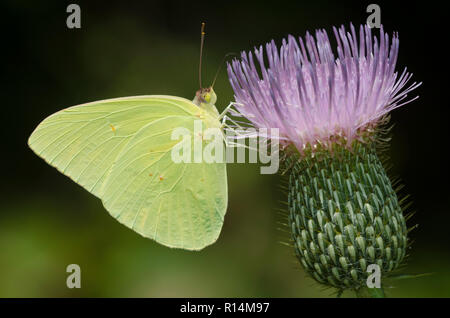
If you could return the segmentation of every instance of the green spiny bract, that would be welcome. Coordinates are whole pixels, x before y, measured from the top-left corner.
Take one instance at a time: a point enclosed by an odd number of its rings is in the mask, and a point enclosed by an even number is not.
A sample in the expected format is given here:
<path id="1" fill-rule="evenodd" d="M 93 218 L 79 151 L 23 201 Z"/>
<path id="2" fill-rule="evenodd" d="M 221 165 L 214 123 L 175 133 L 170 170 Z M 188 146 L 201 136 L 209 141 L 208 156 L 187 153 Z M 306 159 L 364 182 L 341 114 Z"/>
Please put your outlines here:
<path id="1" fill-rule="evenodd" d="M 370 264 L 379 264 L 382 278 L 398 267 L 404 257 L 407 244 L 407 230 L 404 217 L 396 194 L 377 154 L 375 142 L 363 142 L 355 141 L 350 148 L 336 144 L 332 151 L 326 150 L 303 156 L 289 155 L 286 160 L 290 166 L 288 203 L 289 209 L 289 223 L 296 255 L 307 272 L 319 283 L 335 287 L 341 290 L 348 289 L 356 290 L 365 286 L 368 275 L 367 268 Z"/>

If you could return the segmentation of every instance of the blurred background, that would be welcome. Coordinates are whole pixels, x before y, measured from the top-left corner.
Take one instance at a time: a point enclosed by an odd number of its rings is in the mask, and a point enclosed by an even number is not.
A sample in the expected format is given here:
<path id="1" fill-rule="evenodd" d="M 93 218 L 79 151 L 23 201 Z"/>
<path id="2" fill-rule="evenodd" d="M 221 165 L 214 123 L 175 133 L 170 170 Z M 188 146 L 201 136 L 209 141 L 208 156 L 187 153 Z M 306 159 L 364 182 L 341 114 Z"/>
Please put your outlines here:
<path id="1" fill-rule="evenodd" d="M 4 0 L 0 6 L 2 28 L 2 95 L 1 116 L 3 172 L 0 193 L 0 297 L 333 297 L 333 292 L 321 288 L 305 275 L 294 256 L 291 248 L 279 242 L 287 242 L 287 235 L 278 229 L 285 196 L 279 187 L 280 177 L 276 175 L 260 175 L 257 164 L 232 164 L 228 166 L 229 206 L 220 238 L 215 244 L 199 252 L 168 249 L 136 234 L 109 216 L 98 199 L 49 166 L 27 147 L 27 138 L 41 120 L 62 108 L 99 99 L 145 94 L 166 94 L 192 98 L 198 87 L 199 28 L 202 21 L 207 23 L 204 56 L 204 83 L 209 85 L 225 53 L 249 50 L 272 39 L 279 43 L 287 34 L 302 35 L 317 28 L 324 28 L 330 32 L 333 25 L 366 23 L 368 2 L 324 1 L 249 1 L 193 2 L 168 0 L 158 1 L 48 1 Z M 409 236 L 414 241 L 405 273 L 434 273 L 430 276 L 395 282 L 395 288 L 386 290 L 390 297 L 450 297 L 450 236 L 448 145 L 447 88 L 447 51 L 443 46 L 449 35 L 441 35 L 446 12 L 431 2 L 396 4 L 377 1 L 381 8 L 381 21 L 388 32 L 398 31 L 400 35 L 399 69 L 405 66 L 414 74 L 414 80 L 425 82 L 416 92 L 421 99 L 392 112 L 393 138 L 390 152 L 393 173 L 401 178 L 413 200 L 412 210 L 417 212 L 408 225 L 420 224 Z M 224 69 L 217 78 L 218 109 L 223 109 L 234 98 Z M 81 289 L 67 289 L 66 284 L 66 265 L 79 264 L 82 272 Z M 68 29 L 66 7 L 72 2 L 81 6 L 81 29 Z"/>

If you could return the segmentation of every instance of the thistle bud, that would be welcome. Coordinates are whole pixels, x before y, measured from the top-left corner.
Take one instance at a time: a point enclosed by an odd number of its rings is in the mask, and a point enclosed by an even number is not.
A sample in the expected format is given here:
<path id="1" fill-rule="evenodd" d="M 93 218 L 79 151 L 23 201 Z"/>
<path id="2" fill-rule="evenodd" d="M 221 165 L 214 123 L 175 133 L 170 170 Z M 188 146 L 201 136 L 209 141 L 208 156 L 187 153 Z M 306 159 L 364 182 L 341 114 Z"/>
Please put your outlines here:
<path id="1" fill-rule="evenodd" d="M 367 269 L 370 264 L 378 265 L 382 276 L 397 268 L 404 258 L 407 242 L 407 230 L 404 217 L 395 192 L 379 158 L 374 144 L 366 144 L 355 141 L 350 149 L 336 145 L 332 153 L 325 151 L 315 154 L 314 158 L 305 157 L 299 160 L 295 155 L 289 156 L 286 163 L 291 166 L 289 170 L 289 190 L 288 194 L 289 222 L 296 256 L 307 272 L 318 282 L 335 287 L 341 290 L 348 289 L 357 290 L 365 286 L 369 273 Z"/>

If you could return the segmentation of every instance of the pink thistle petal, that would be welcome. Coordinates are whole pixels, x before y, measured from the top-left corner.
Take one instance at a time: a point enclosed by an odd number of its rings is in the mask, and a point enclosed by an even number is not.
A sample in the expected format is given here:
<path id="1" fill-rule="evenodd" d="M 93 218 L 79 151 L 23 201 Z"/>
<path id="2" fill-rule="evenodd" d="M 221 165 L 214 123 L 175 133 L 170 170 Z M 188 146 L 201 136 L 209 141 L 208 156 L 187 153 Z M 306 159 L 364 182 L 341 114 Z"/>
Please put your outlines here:
<path id="1" fill-rule="evenodd" d="M 235 94 L 236 108 L 240 115 L 246 117 L 257 128 L 278 128 L 280 132 L 280 142 L 285 143 L 293 143 L 301 152 L 308 144 L 313 146 L 318 143 L 329 146 L 332 137 L 341 136 L 347 138 L 348 144 L 360 137 L 358 133 L 366 127 L 373 127 L 385 114 L 418 98 L 407 99 L 408 94 L 422 84 L 414 83 L 406 87 L 412 76 L 406 69 L 399 75 L 395 70 L 398 55 L 399 43 L 397 32 L 390 39 L 381 26 L 379 37 L 373 36 L 369 26 L 360 26 L 358 35 L 353 25 L 350 25 L 350 32 L 346 32 L 344 26 L 332 29 L 337 42 L 337 58 L 333 52 L 326 30 L 316 30 L 315 37 L 308 33 L 297 41 L 293 36 L 289 35 L 278 49 L 273 40 L 265 45 L 265 54 L 269 65 L 264 63 L 264 45 L 254 49 L 254 54 L 241 52 L 241 60 L 234 60 L 227 66 L 230 82 Z M 255 66 L 254 55 L 261 71 L 260 73 Z"/>

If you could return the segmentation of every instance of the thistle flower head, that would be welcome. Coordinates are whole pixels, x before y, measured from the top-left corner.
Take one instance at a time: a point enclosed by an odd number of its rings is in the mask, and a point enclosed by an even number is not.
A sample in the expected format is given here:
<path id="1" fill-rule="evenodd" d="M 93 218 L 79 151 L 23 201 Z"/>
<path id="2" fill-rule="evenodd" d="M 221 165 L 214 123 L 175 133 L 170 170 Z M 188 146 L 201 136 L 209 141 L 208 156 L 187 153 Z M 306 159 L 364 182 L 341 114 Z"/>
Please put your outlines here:
<path id="1" fill-rule="evenodd" d="M 307 33 L 304 39 L 291 36 L 283 40 L 279 50 L 273 40 L 265 45 L 265 53 L 262 45 L 253 51 L 259 63 L 260 72 L 256 68 L 253 53 L 241 52 L 241 60 L 234 60 L 228 66 L 229 79 L 235 94 L 235 106 L 240 116 L 247 117 L 256 128 L 279 128 L 281 142 L 285 144 L 294 144 L 301 154 L 308 145 L 313 147 L 319 144 L 326 148 L 332 145 L 333 140 L 343 137 L 347 145 L 375 126 L 388 112 L 417 98 L 407 99 L 408 94 L 422 83 L 416 83 L 406 86 L 412 76 L 405 68 L 402 73 L 397 73 L 395 69 L 399 47 L 398 35 L 394 33 L 391 40 L 381 26 L 378 38 L 372 35 L 372 30 L 367 26 L 360 26 L 359 35 L 351 24 L 349 33 L 343 27 L 333 29 L 337 44 L 337 57 L 333 52 L 327 32 L 323 30 L 316 30 L 315 37 Z M 268 61 L 267 67 L 264 60 Z"/>
<path id="2" fill-rule="evenodd" d="M 406 222 L 402 212 L 403 208 L 378 156 L 377 144 L 369 141 L 377 139 L 379 127 L 388 112 L 417 98 L 408 98 L 408 94 L 422 83 L 407 84 L 412 76 L 405 69 L 399 74 L 395 70 L 399 46 L 398 36 L 395 32 L 391 40 L 381 27 L 379 37 L 373 36 L 369 26 L 361 26 L 358 35 L 352 24 L 348 33 L 343 26 L 333 31 L 338 45 L 334 55 L 326 30 L 317 30 L 314 37 L 307 32 L 305 39 L 289 36 L 278 49 L 273 41 L 253 51 L 260 65 L 258 70 L 252 53 L 243 52 L 240 60 L 234 60 L 228 67 L 229 78 L 235 93 L 237 116 L 245 117 L 257 128 L 279 128 L 280 142 L 286 146 L 294 145 L 299 152 L 286 152 L 287 174 L 289 178 L 288 201 L 289 216 L 287 221 L 296 255 L 306 271 L 318 282 L 341 290 L 350 289 L 360 291 L 366 287 L 369 266 L 377 266 L 384 277 L 390 275 L 404 260 L 408 243 Z M 320 160 L 314 154 L 322 149 Z"/>

